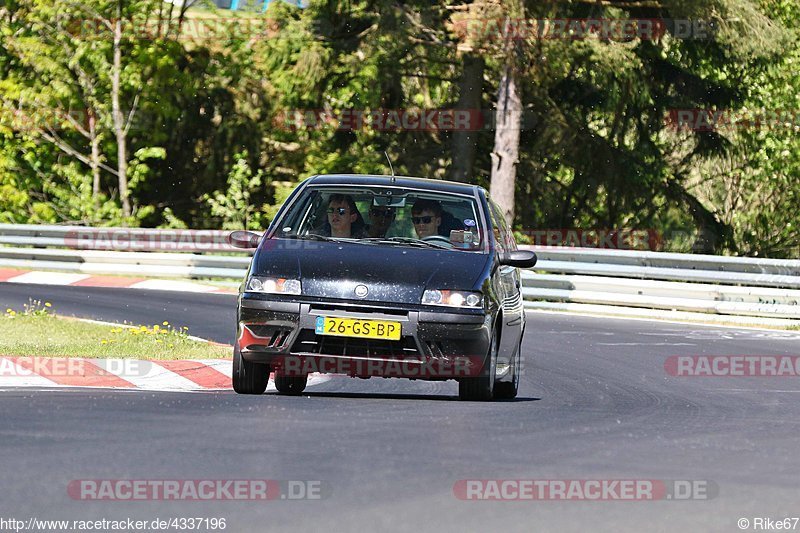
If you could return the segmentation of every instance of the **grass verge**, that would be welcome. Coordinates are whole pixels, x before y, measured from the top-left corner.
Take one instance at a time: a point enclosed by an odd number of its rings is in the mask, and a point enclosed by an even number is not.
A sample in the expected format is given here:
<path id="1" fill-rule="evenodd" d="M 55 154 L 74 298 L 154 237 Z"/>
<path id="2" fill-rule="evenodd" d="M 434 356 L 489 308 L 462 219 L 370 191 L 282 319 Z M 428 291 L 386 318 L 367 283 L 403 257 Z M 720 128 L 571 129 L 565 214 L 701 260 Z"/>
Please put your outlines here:
<path id="1" fill-rule="evenodd" d="M 6 309 L 4 315 L 0 317 L 0 356 L 9 356 L 112 358 L 152 359 L 157 360 L 223 358 L 230 357 L 231 352 L 229 348 L 190 338 L 186 328 L 177 328 L 167 323 L 140 326 L 124 325 L 115 326 L 85 322 L 77 319 L 56 316 L 48 303 L 32 301 L 22 310 Z"/>

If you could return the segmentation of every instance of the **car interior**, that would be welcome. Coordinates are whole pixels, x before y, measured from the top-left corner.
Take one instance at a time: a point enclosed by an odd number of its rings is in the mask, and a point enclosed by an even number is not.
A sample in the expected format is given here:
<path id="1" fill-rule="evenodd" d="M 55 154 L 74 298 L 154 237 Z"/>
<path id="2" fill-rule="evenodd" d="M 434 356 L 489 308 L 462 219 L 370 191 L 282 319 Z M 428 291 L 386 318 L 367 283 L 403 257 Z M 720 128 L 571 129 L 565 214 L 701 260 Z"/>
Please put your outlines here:
<path id="1" fill-rule="evenodd" d="M 415 202 L 422 200 L 434 200 L 442 206 L 442 220 L 438 230 L 439 242 L 453 248 L 475 250 L 481 247 L 481 229 L 474 201 L 446 195 L 424 194 L 411 193 L 404 196 L 387 199 L 368 191 L 337 190 L 333 191 L 312 191 L 312 199 L 299 208 L 300 212 L 288 216 L 287 220 L 299 220 L 296 224 L 284 225 L 283 234 L 300 236 L 313 235 L 330 236 L 330 229 L 327 213 L 330 196 L 337 194 L 347 194 L 355 201 L 357 218 L 353 225 L 354 234 L 367 229 L 373 222 L 370 217 L 371 210 L 394 212 L 394 216 L 383 233 L 376 238 L 417 238 L 412 219 L 412 212 Z M 293 226 L 298 228 L 297 232 L 292 231 Z"/>

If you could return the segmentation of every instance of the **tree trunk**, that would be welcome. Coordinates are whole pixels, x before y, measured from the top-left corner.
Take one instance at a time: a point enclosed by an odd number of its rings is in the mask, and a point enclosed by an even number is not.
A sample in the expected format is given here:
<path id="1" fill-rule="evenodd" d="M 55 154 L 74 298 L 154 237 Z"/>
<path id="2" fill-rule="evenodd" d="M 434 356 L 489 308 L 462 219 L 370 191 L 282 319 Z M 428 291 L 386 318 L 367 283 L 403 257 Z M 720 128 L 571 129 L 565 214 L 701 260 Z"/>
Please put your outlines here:
<path id="1" fill-rule="evenodd" d="M 92 190 L 93 197 L 96 207 L 99 207 L 100 179 L 101 172 L 100 165 L 100 137 L 97 131 L 96 117 L 93 108 L 87 108 L 89 133 L 91 149 L 90 164 L 93 179 Z"/>
<path id="2" fill-rule="evenodd" d="M 733 235 L 733 230 L 730 226 L 719 220 L 718 216 L 709 210 L 695 197 L 691 194 L 676 180 L 670 180 L 667 184 L 666 193 L 668 198 L 684 204 L 688 209 L 698 229 L 698 235 L 692 247 L 692 253 L 719 255 L 727 246 L 736 251 Z"/>
<path id="3" fill-rule="evenodd" d="M 122 35 L 121 6 L 118 2 L 116 19 L 114 23 L 114 41 L 112 75 L 112 89 L 111 94 L 114 131 L 117 143 L 117 162 L 120 198 L 124 217 L 131 216 L 131 209 L 129 197 L 127 173 L 128 166 L 127 159 L 127 149 L 126 140 L 127 134 L 124 117 L 120 105 L 120 90 L 122 66 L 121 61 L 121 43 Z"/>
<path id="4" fill-rule="evenodd" d="M 513 57 L 509 57 L 500 81 L 497 101 L 494 148 L 491 155 L 492 165 L 490 193 L 493 199 L 501 209 L 509 224 L 513 224 L 515 207 L 515 186 L 516 172 L 519 156 L 520 128 L 522 113 L 522 103 L 517 84 Z"/>
<path id="5" fill-rule="evenodd" d="M 455 109 L 470 111 L 470 131 L 460 130 L 454 130 L 452 138 L 452 163 L 450 171 L 450 179 L 454 181 L 465 182 L 471 181 L 476 156 L 479 131 L 472 129 L 472 120 L 478 120 L 481 108 L 485 62 L 482 56 L 469 53 L 464 53 L 463 58 L 463 71 L 459 83 L 459 99 Z"/>

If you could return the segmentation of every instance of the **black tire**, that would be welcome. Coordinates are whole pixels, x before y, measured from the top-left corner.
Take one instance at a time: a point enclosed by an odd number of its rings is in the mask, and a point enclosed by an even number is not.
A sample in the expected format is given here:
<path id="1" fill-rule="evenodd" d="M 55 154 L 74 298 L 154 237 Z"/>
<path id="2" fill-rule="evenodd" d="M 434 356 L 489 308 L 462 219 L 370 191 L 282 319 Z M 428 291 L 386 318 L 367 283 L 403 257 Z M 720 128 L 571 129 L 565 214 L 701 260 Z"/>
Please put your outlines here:
<path id="1" fill-rule="evenodd" d="M 274 378 L 275 386 L 279 393 L 286 395 L 301 395 L 307 385 L 307 376 L 286 376 L 276 371 Z"/>
<path id="2" fill-rule="evenodd" d="M 239 394 L 254 394 L 259 395 L 264 393 L 268 385 L 270 369 L 268 365 L 249 362 L 243 359 L 239 346 L 237 341 L 234 347 L 233 361 L 232 384 L 234 391 Z"/>
<path id="3" fill-rule="evenodd" d="M 499 382 L 495 384 L 494 395 L 494 399 L 513 399 L 517 397 L 521 368 L 521 341 L 516 355 L 513 368 L 512 381 L 508 382 Z"/>
<path id="4" fill-rule="evenodd" d="M 489 350 L 488 367 L 486 375 L 472 378 L 464 378 L 459 381 L 459 399 L 469 401 L 488 401 L 493 399 L 495 388 L 495 380 L 497 349 L 497 337 L 493 334 Z"/>

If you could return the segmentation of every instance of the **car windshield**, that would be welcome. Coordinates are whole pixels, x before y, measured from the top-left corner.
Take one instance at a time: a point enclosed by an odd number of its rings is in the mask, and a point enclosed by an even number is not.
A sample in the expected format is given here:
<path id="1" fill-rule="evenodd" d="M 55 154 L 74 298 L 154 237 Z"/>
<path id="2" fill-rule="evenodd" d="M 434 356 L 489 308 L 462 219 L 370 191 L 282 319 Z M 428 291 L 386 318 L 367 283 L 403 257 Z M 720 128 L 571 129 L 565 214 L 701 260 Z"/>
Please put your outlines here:
<path id="1" fill-rule="evenodd" d="M 288 209 L 277 223 L 273 237 L 355 242 L 381 246 L 412 246 L 464 251 L 484 251 L 485 226 L 475 197 L 431 191 L 392 190 L 385 187 L 309 187 Z"/>

